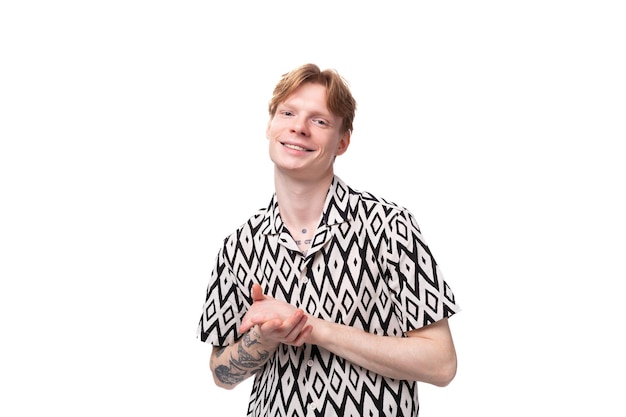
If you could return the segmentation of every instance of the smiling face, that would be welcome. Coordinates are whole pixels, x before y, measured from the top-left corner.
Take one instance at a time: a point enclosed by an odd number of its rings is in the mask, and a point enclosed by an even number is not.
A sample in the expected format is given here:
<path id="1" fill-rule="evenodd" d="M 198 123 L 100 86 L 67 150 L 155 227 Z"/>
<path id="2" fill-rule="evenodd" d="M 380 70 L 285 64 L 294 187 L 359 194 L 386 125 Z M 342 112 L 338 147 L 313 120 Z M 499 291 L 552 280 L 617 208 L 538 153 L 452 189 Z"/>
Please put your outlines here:
<path id="1" fill-rule="evenodd" d="M 327 179 L 333 176 L 333 166 L 335 157 L 342 154 L 346 151 L 350 141 L 350 132 L 342 132 L 342 118 L 335 115 L 328 109 L 326 102 L 326 88 L 322 85 L 314 83 L 304 83 L 278 105 L 268 124 L 267 130 L 270 158 L 274 162 L 276 169 L 294 178 L 305 180 Z"/>

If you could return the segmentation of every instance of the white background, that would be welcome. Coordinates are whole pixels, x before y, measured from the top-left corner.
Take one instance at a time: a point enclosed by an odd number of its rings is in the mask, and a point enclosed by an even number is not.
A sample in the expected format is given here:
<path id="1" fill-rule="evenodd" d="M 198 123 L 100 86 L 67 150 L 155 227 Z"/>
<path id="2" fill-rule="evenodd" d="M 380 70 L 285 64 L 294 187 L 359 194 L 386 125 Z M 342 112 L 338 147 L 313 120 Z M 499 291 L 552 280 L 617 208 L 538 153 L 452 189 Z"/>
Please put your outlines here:
<path id="1" fill-rule="evenodd" d="M 229 392 L 214 387 L 208 367 L 209 347 L 196 340 L 196 327 L 214 257 L 223 238 L 270 200 L 273 184 L 265 137 L 268 99 L 281 74 L 308 61 L 337 69 L 348 81 L 359 104 L 351 147 L 336 163 L 336 173 L 354 188 L 370 191 L 411 209 L 464 310 L 450 321 L 460 360 L 456 379 L 446 388 L 421 386 L 421 416 L 624 415 L 623 282 L 624 278 L 626 93 L 626 16 L 619 1 L 282 2 L 278 1 L 4 1 L 0 7 L 0 338 L 1 416 L 131 416 L 244 416 L 251 380 Z"/>

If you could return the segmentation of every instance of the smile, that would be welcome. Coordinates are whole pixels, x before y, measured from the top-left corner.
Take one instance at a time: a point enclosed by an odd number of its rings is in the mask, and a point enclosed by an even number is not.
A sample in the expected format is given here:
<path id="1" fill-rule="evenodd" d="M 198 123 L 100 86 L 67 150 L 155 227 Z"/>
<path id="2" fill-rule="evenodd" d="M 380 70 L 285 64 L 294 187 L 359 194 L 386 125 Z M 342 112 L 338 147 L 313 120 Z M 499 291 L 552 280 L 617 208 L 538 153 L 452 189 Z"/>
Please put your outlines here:
<path id="1" fill-rule="evenodd" d="M 300 151 L 311 152 L 311 150 L 295 145 L 286 143 L 283 143 L 283 147 L 284 146 L 288 148 Z"/>

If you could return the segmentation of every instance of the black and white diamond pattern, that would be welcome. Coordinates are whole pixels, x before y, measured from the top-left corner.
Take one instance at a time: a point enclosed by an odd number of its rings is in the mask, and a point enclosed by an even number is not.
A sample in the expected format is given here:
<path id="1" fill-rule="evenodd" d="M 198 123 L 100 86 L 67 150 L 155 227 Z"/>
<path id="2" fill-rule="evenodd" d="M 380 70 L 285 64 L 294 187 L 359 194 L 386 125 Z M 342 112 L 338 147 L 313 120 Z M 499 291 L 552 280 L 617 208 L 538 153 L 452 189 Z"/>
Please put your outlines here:
<path id="1" fill-rule="evenodd" d="M 218 254 L 208 287 L 203 313 L 198 328 L 198 336 L 202 341 L 219 346 L 232 345 L 239 337 L 238 328 L 250 302 L 250 287 L 257 281 L 267 294 L 295 305 L 320 318 L 356 327 L 375 334 L 402 337 L 405 333 L 454 314 L 459 310 L 452 292 L 443 277 L 411 213 L 404 208 L 364 192 L 356 192 L 335 176 L 328 194 L 323 214 L 307 255 L 301 253 L 282 221 L 275 195 L 267 208 L 261 210 L 227 239 Z M 255 379 L 249 405 L 249 416 L 414 416 L 418 415 L 417 386 L 415 382 L 385 378 L 354 365 L 317 346 L 305 345 L 301 347 L 281 346 Z"/>

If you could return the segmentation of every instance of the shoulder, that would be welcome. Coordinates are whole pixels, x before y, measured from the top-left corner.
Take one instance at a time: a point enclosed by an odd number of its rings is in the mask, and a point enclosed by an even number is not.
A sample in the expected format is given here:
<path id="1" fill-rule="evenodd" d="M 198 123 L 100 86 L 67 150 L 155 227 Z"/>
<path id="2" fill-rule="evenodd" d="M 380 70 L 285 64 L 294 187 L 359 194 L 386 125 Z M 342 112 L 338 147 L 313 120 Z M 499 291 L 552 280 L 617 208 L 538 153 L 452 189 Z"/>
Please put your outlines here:
<path id="1" fill-rule="evenodd" d="M 357 203 L 364 205 L 399 211 L 405 210 L 405 208 L 387 199 L 365 190 L 360 190 L 349 185 L 339 178 L 336 175 L 334 181 L 331 187 L 331 192 L 338 200 L 345 201 L 350 201 L 351 206 Z"/>
<path id="2" fill-rule="evenodd" d="M 367 191 L 361 191 L 350 189 L 355 196 L 358 196 L 359 205 L 360 209 L 368 220 L 368 222 L 377 221 L 376 219 L 401 232 L 403 230 L 411 230 L 414 232 L 419 232 L 419 225 L 414 215 L 408 208 L 393 201 Z"/>
<path id="3" fill-rule="evenodd" d="M 238 226 L 229 234 L 222 239 L 225 246 L 229 246 L 229 242 L 231 244 L 235 241 L 245 239 L 254 236 L 262 230 L 267 223 L 268 213 L 268 208 L 261 208 L 255 212 L 244 222 Z"/>
<path id="4" fill-rule="evenodd" d="M 350 189 L 354 194 L 358 195 L 361 202 L 364 206 L 371 207 L 375 207 L 381 210 L 385 210 L 387 212 L 391 214 L 400 215 L 410 215 L 410 211 L 405 207 L 391 200 L 384 197 L 379 196 L 367 191 L 361 191 Z"/>

